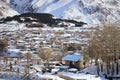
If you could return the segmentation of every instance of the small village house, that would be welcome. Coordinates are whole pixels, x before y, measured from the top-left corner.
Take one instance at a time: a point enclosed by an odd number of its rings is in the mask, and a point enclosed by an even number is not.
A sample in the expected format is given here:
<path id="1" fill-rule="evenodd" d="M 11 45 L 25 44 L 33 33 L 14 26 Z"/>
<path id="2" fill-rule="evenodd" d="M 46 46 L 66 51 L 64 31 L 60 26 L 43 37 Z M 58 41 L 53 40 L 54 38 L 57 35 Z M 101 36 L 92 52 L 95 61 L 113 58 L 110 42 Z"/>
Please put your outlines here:
<path id="1" fill-rule="evenodd" d="M 38 64 L 39 65 L 41 61 L 41 59 L 38 55 L 37 52 L 34 52 L 32 55 L 31 62 L 34 64 Z"/>
<path id="2" fill-rule="evenodd" d="M 65 66 L 69 66 L 69 68 L 74 68 L 79 69 L 77 70 L 83 69 L 84 65 L 84 59 L 83 61 L 84 57 L 82 54 L 78 53 L 70 53 L 62 57 L 62 64 L 67 65 Z"/>

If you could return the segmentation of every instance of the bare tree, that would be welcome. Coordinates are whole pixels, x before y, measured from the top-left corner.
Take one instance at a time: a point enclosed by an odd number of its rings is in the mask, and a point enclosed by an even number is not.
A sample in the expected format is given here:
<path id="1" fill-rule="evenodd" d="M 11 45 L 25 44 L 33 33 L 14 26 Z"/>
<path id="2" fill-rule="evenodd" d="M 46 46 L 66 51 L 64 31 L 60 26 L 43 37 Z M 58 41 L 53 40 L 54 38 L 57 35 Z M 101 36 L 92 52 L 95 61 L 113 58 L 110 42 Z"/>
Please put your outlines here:
<path id="1" fill-rule="evenodd" d="M 95 63 L 97 67 L 97 71 L 99 72 L 100 71 L 99 66 L 99 64 L 101 64 L 105 63 L 106 65 L 107 70 L 107 74 L 111 73 L 110 72 L 110 69 L 112 69 L 112 73 L 114 73 L 114 69 L 116 69 L 116 73 L 117 75 L 119 71 L 118 62 L 120 55 L 120 28 L 116 26 L 112 26 L 113 25 L 109 26 L 104 26 L 103 29 L 100 30 L 100 29 L 96 31 L 91 41 L 91 43 L 89 47 L 90 57 L 94 59 L 95 59 Z M 115 66 L 112 66 L 115 64 L 116 65 L 116 68 L 114 68 Z M 103 69 L 101 66 L 101 70 L 103 71 Z M 102 63 L 100 62 L 101 60 L 102 62 Z"/>
<path id="2" fill-rule="evenodd" d="M 26 53 L 27 65 L 25 67 L 25 73 L 28 74 L 29 74 L 29 70 L 30 64 L 29 63 L 32 57 L 32 54 L 28 52 L 29 53 Z"/>
<path id="3" fill-rule="evenodd" d="M 0 40 L 0 50 L 6 50 L 8 45 L 8 41 L 4 40 Z"/>
<path id="4" fill-rule="evenodd" d="M 42 49 L 39 51 L 39 53 L 40 59 L 41 57 L 44 61 L 48 61 L 46 62 L 51 61 L 49 60 L 53 57 L 51 53 L 52 52 Z"/>
<path id="5" fill-rule="evenodd" d="M 7 40 L 0 40 L 0 51 L 4 51 L 5 50 L 6 51 L 7 50 L 8 42 Z M 8 59 L 7 55 L 5 56 L 3 56 L 3 58 L 7 67 L 8 64 Z"/>

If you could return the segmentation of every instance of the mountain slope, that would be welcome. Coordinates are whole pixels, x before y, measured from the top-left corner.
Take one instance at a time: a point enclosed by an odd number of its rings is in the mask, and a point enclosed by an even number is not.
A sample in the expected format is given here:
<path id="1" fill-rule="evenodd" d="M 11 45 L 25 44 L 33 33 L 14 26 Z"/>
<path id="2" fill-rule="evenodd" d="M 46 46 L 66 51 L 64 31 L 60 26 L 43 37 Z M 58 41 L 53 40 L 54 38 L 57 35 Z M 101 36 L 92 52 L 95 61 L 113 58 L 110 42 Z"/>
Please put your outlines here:
<path id="1" fill-rule="evenodd" d="M 18 12 L 14 10 L 7 5 L 8 4 L 2 1 L 0 1 L 0 17 L 13 16 L 18 14 Z"/>
<path id="2" fill-rule="evenodd" d="M 74 19 L 79 21 L 83 21 L 89 23 L 97 24 L 103 22 L 111 22 L 115 21 L 120 20 L 120 0 L 10 0 L 10 4 L 12 8 L 16 10 L 20 13 L 29 12 L 46 13 L 50 13 L 57 17 L 62 18 L 70 19 Z"/>

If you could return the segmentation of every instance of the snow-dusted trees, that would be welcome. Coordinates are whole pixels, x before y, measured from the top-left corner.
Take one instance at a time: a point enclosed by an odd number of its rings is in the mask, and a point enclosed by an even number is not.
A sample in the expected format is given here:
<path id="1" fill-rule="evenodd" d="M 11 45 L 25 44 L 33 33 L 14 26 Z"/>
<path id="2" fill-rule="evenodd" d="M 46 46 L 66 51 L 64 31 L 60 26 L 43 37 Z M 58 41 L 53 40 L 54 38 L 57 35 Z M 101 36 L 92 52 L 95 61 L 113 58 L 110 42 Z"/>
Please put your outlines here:
<path id="1" fill-rule="evenodd" d="M 90 57 L 93 57 L 91 58 L 95 59 L 96 66 L 98 67 L 97 69 L 99 74 L 100 69 L 102 72 L 103 70 L 103 66 L 101 65 L 105 64 L 106 66 L 107 74 L 111 74 L 109 73 L 114 74 L 116 72 L 117 75 L 119 71 L 119 69 L 118 65 L 119 67 L 120 53 L 120 29 L 119 27 L 110 25 L 111 26 L 105 26 L 101 29 L 96 30 L 94 35 L 91 41 L 91 43 L 89 47 Z"/>

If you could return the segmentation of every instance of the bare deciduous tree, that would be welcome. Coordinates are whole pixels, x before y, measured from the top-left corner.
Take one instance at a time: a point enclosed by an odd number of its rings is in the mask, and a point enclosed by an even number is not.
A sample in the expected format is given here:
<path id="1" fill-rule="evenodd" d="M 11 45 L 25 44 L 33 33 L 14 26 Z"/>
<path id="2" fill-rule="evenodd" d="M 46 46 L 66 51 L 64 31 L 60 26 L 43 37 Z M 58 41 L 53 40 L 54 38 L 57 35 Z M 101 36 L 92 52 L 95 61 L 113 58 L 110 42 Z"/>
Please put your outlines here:
<path id="1" fill-rule="evenodd" d="M 4 40 L 0 40 L 0 50 L 6 50 L 8 45 L 8 41 Z"/>
<path id="2" fill-rule="evenodd" d="M 119 71 L 118 62 L 120 55 L 120 28 L 116 26 L 112 26 L 113 25 L 109 26 L 104 26 L 103 29 L 99 30 L 96 31 L 91 41 L 91 43 L 89 47 L 90 57 L 96 60 L 95 61 L 96 66 L 98 66 L 97 71 L 98 69 L 98 73 L 100 69 L 99 68 L 99 64 L 101 64 L 105 63 L 106 65 L 107 70 L 107 74 L 109 74 L 112 69 L 112 72 L 110 73 L 114 73 L 114 71 L 116 72 L 117 75 Z M 102 62 L 103 63 L 100 63 L 100 59 Z M 116 65 L 116 67 L 114 66 L 112 65 Z M 101 69 L 102 71 L 102 66 Z M 116 70 L 117 71 L 114 70 L 116 69 Z"/>
<path id="3" fill-rule="evenodd" d="M 45 61 L 49 61 L 51 57 L 52 59 L 53 56 L 49 50 L 40 49 L 39 54 L 40 58 L 41 58 Z"/>
<path id="4" fill-rule="evenodd" d="M 29 70 L 30 64 L 29 63 L 32 57 L 32 54 L 28 52 L 29 53 L 26 53 L 27 65 L 25 67 L 25 73 L 28 74 L 29 74 Z"/>

